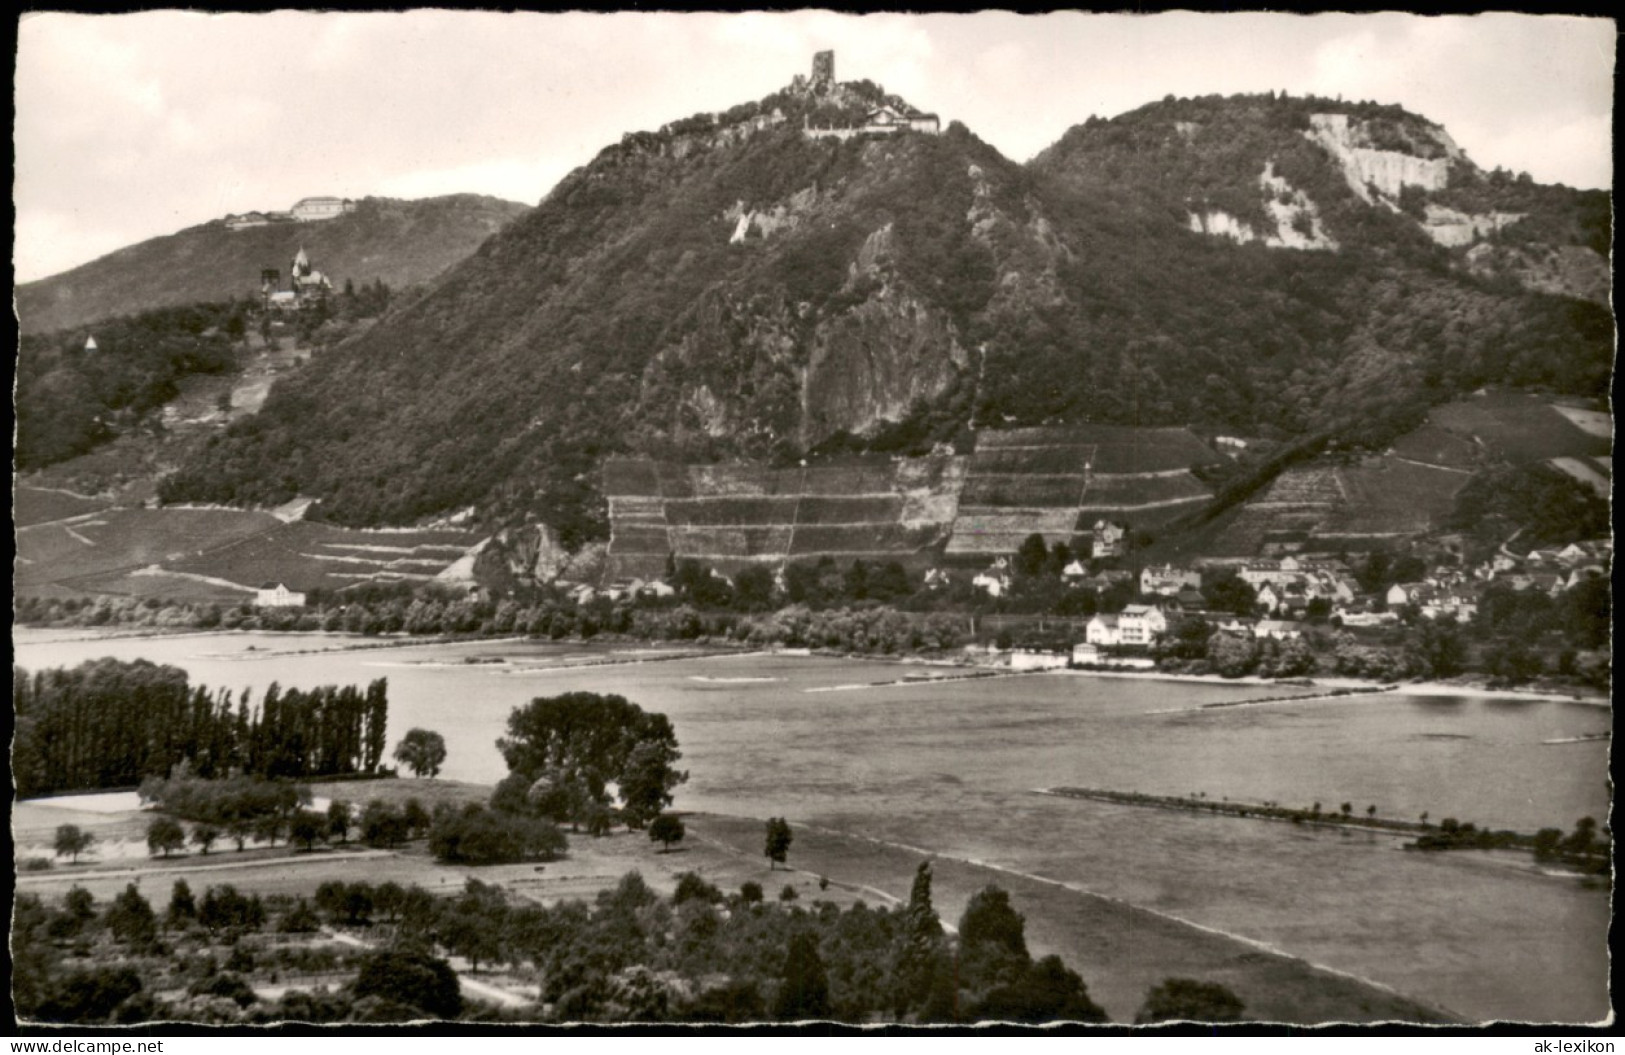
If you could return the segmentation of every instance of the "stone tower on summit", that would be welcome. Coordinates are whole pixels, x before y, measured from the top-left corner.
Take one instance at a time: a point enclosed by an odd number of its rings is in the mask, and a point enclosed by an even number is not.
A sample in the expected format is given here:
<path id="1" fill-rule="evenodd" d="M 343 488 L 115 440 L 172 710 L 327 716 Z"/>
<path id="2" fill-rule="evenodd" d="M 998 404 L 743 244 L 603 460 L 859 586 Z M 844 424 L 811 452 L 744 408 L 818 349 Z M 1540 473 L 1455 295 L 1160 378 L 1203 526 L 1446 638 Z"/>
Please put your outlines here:
<path id="1" fill-rule="evenodd" d="M 813 60 L 810 88 L 812 92 L 821 94 L 829 91 L 835 84 L 835 54 L 833 50 L 826 50 L 815 53 Z"/>

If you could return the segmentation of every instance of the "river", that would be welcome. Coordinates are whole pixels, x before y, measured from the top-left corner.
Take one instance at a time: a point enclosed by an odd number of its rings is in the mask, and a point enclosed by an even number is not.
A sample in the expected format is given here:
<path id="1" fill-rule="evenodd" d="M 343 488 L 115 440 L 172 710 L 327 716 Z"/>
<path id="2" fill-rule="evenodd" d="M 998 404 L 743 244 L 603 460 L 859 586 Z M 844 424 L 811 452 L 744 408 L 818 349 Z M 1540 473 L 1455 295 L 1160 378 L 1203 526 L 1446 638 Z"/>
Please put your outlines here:
<path id="1" fill-rule="evenodd" d="M 1379 695 L 1200 710 L 1200 704 L 1303 693 L 1304 689 L 1116 679 L 1059 672 L 928 684 L 898 680 L 947 670 L 905 664 L 791 655 L 716 656 L 571 669 L 585 660 L 655 658 L 671 650 L 511 641 L 338 650 L 358 640 L 312 635 L 225 634 L 87 640 L 70 632 L 24 629 L 13 636 L 18 663 L 31 670 L 106 655 L 175 664 L 203 684 L 239 689 L 390 680 L 390 743 L 414 725 L 438 730 L 449 744 L 445 777 L 491 783 L 506 772 L 494 744 L 511 709 L 535 696 L 578 690 L 618 693 L 673 720 L 691 779 L 677 793 L 681 809 L 792 820 L 1049 878 L 1252 939 L 1478 1019 L 1593 1021 L 1606 1015 L 1608 892 L 1542 873 L 1521 855 L 1404 853 L 1397 837 L 1038 796 L 1033 789 L 1072 785 L 1336 808 L 1343 802 L 1390 817 L 1450 816 L 1490 827 L 1570 829 L 1579 816 L 1607 817 L 1607 741 L 1547 742 L 1609 733 L 1612 714 L 1598 706 L 1497 698 Z"/>

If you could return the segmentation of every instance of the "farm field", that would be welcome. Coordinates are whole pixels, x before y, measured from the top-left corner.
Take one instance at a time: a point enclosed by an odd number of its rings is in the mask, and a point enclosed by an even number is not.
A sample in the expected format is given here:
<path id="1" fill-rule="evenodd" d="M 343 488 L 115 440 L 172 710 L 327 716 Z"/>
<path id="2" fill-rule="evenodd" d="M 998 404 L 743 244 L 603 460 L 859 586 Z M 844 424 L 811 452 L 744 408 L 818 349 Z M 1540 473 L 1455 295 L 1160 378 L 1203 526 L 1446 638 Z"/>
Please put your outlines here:
<path id="1" fill-rule="evenodd" d="M 1435 408 L 1429 415 L 1430 423 L 1478 442 L 1496 457 L 1516 463 L 1536 462 L 1558 457 L 1606 456 L 1612 452 L 1609 434 L 1599 431 L 1595 412 L 1582 418 L 1592 427 L 1583 427 L 1570 417 L 1577 413 L 1573 409 L 1556 407 L 1536 396 L 1502 393 L 1458 401 Z"/>

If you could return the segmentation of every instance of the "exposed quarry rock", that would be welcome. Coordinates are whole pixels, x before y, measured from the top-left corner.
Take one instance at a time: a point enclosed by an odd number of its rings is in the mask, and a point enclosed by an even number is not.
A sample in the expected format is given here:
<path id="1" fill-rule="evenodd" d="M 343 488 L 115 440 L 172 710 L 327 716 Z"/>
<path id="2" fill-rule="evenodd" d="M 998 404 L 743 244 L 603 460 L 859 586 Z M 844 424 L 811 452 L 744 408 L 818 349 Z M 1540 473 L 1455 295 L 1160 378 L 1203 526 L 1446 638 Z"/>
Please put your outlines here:
<path id="1" fill-rule="evenodd" d="M 1426 207 L 1426 216 L 1421 228 L 1438 244 L 1452 247 L 1468 245 L 1494 234 L 1522 218 L 1524 214 L 1496 212 L 1484 214 L 1469 214 L 1453 209 L 1430 203 Z"/>
<path id="2" fill-rule="evenodd" d="M 544 583 L 553 581 L 571 560 L 571 556 L 562 546 L 552 528 L 543 524 L 531 524 L 523 527 L 503 530 L 488 545 L 505 558 L 508 569 L 520 580 Z"/>
<path id="3" fill-rule="evenodd" d="M 1430 191 L 1442 190 L 1447 186 L 1450 161 L 1461 153 L 1443 130 L 1434 126 L 1429 129 L 1435 146 L 1443 152 L 1443 156 L 1428 158 L 1409 153 L 1371 147 L 1360 122 L 1351 120 L 1347 114 L 1313 114 L 1307 136 L 1327 149 L 1339 162 L 1350 187 L 1362 200 L 1371 201 L 1370 186 L 1389 198 L 1397 198 L 1405 185 L 1417 186 Z"/>
<path id="4" fill-rule="evenodd" d="M 1265 210 L 1273 221 L 1273 229 L 1261 234 L 1246 223 L 1217 208 L 1189 212 L 1188 226 L 1193 232 L 1228 238 L 1238 243 L 1261 241 L 1268 246 L 1281 248 L 1335 250 L 1338 244 L 1324 231 L 1318 209 L 1306 194 L 1294 188 L 1283 178 L 1274 173 L 1273 164 L 1267 162 L 1259 180 Z"/>

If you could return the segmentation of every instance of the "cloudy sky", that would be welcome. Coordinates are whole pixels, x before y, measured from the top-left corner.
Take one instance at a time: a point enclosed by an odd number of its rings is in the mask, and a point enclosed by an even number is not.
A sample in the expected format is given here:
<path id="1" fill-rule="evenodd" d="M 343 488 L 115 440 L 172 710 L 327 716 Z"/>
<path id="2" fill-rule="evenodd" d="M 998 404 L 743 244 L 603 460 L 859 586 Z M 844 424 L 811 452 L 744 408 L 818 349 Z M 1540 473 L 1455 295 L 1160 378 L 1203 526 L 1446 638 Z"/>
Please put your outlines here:
<path id="1" fill-rule="evenodd" d="M 1025 160 L 1091 115 L 1113 116 L 1163 96 L 1274 90 L 1398 103 L 1442 124 L 1475 161 L 1578 187 L 1611 186 L 1611 108 L 1615 24 L 1609 20 L 1509 15 L 1431 18 L 1396 15 L 1015 15 L 663 14 L 559 15 L 452 12 L 214 15 L 170 11 L 117 15 L 32 14 L 20 23 L 16 78 L 15 261 L 19 282 L 47 276 L 147 238 L 243 210 L 285 209 L 306 195 L 418 197 L 476 191 L 534 204 L 563 176 L 623 133 L 767 95 L 809 67 L 813 51 L 835 48 L 839 79 L 869 78 L 947 121 L 958 119 L 1013 159 Z"/>

